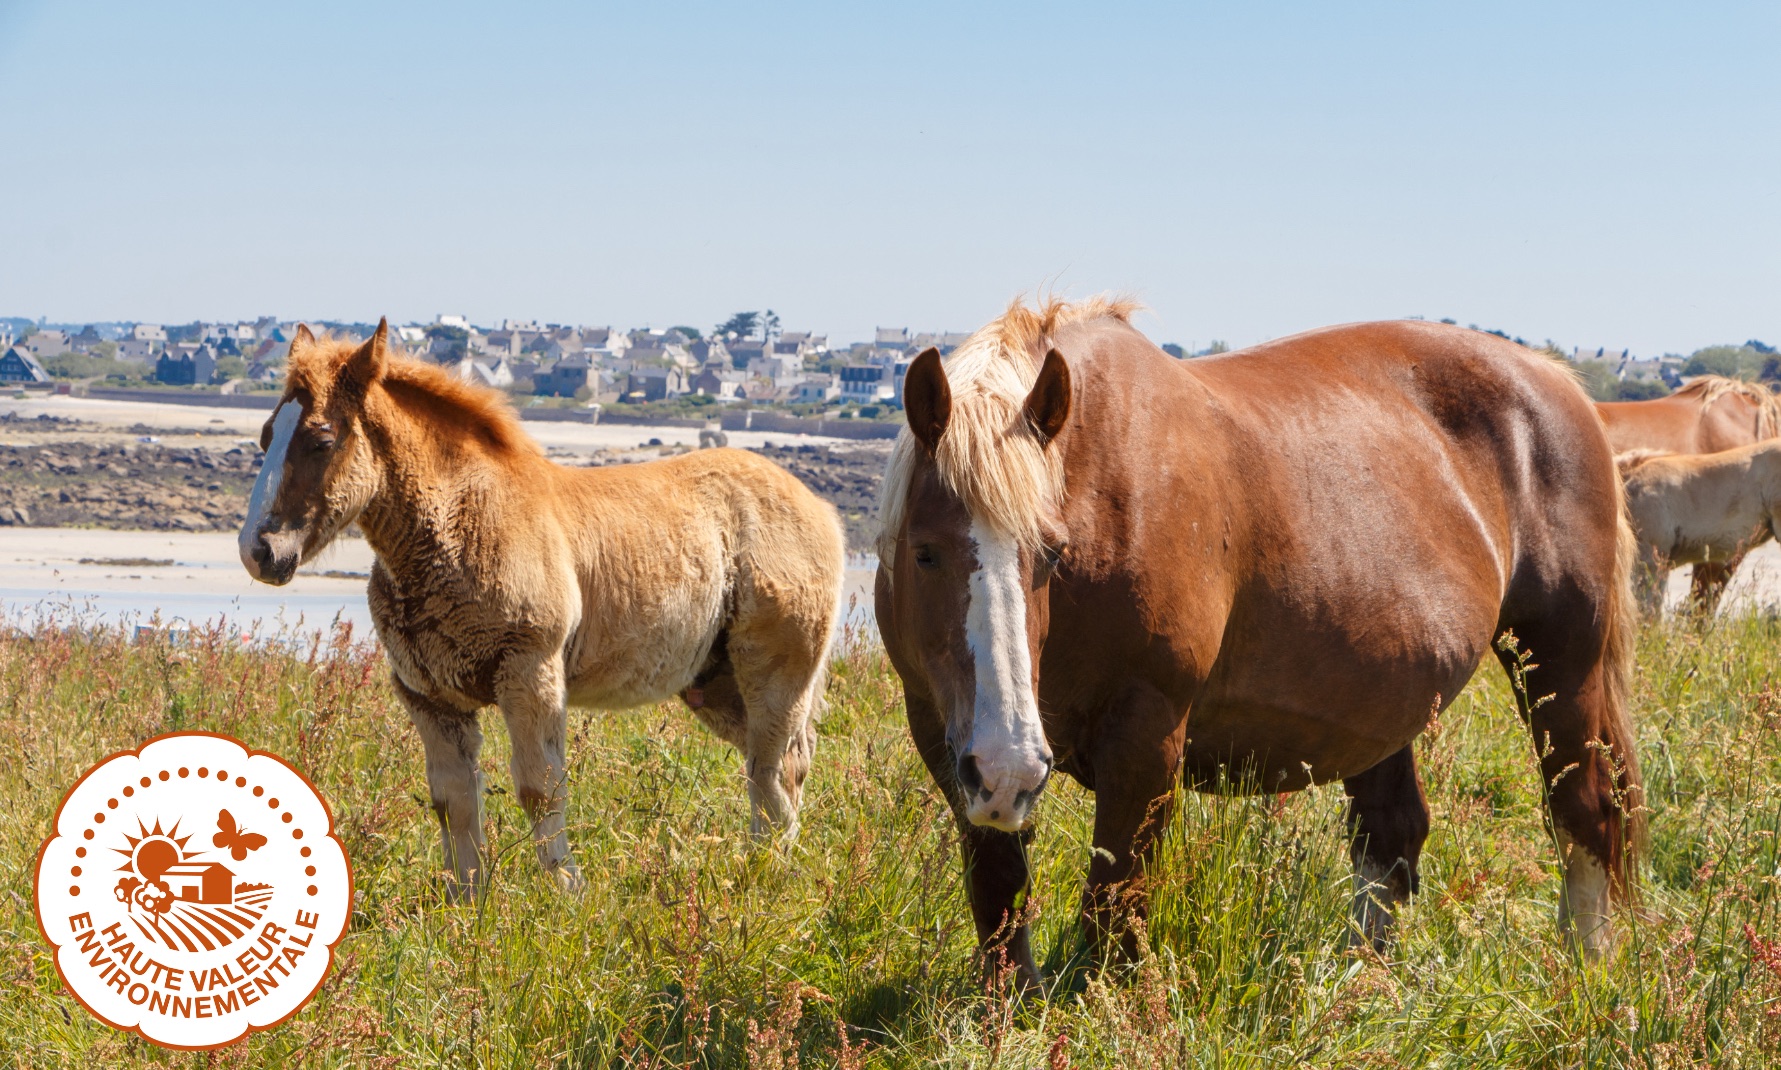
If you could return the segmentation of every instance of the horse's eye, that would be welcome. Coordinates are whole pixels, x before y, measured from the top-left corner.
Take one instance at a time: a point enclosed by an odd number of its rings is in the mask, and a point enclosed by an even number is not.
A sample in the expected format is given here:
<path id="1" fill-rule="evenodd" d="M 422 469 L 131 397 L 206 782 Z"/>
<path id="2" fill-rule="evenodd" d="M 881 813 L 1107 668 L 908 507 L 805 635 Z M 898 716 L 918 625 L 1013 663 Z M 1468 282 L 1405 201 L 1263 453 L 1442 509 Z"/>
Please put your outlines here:
<path id="1" fill-rule="evenodd" d="M 1060 563 L 1061 559 L 1062 548 L 1046 545 L 1041 548 L 1039 559 L 1039 569 L 1042 574 L 1048 577 L 1056 570 Z"/>
<path id="2" fill-rule="evenodd" d="M 931 548 L 923 546 L 917 548 L 914 553 L 914 558 L 918 566 L 925 569 L 931 569 L 937 566 L 937 560 Z"/>

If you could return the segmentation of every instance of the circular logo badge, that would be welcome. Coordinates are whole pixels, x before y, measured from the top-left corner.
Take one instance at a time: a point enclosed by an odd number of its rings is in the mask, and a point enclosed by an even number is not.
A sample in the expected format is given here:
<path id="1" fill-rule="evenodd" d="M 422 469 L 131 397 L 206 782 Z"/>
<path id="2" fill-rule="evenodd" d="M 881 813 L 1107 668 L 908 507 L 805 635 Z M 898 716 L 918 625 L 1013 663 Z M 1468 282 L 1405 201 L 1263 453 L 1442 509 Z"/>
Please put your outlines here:
<path id="1" fill-rule="evenodd" d="M 53 834 L 42 849 L 35 879 L 37 920 L 67 988 L 98 1019 L 162 1046 L 185 1049 L 216 1048 L 287 1020 L 318 990 L 349 918 L 351 872 L 326 804 L 308 780 L 281 759 L 221 735 L 193 732 L 162 736 L 98 763 L 72 787 L 57 814 Z"/>

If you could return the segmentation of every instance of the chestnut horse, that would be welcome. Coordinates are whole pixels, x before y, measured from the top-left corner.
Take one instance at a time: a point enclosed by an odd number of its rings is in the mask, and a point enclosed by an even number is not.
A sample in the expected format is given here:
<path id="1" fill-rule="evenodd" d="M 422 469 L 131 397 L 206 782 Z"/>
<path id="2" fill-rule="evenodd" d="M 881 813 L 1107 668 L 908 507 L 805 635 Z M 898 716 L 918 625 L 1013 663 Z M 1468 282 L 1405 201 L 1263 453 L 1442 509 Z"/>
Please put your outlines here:
<path id="1" fill-rule="evenodd" d="M 390 352 L 382 323 L 363 346 L 315 338 L 301 326 L 291 348 L 285 393 L 261 435 L 266 453 L 240 537 L 242 563 L 256 579 L 280 585 L 355 520 L 376 555 L 367 593 L 373 621 L 392 662 L 394 685 L 423 742 L 429 786 L 455 894 L 484 882 L 478 710 L 496 703 L 509 728 L 516 795 L 531 819 L 539 860 L 570 887 L 579 882 L 565 830 L 566 704 L 621 709 L 679 694 L 712 729 L 742 752 L 756 835 L 776 826 L 794 835 L 843 578 L 844 543 L 836 512 L 782 468 L 746 452 L 716 449 L 645 464 L 573 469 L 552 464 L 522 429 L 502 395 Z"/>
<path id="2" fill-rule="evenodd" d="M 972 914 L 984 950 L 1004 949 L 1030 986 L 1039 976 L 1016 900 L 1029 879 L 1025 851 L 1036 803 L 1054 770 L 1095 792 L 1093 848 L 1082 909 L 1095 956 L 1136 951 L 1123 911 L 1143 912 L 1142 877 L 1181 780 L 1201 790 L 1232 782 L 1270 793 L 1343 780 L 1355 873 L 1355 939 L 1386 945 L 1394 906 L 1414 891 L 1429 818 L 1411 744 L 1493 650 L 1513 669 L 1513 631 L 1530 691 L 1520 702 L 1536 744 L 1565 875 L 1560 921 L 1589 956 L 1610 945 L 1609 903 L 1632 889 L 1639 780 L 1625 698 L 1635 624 L 1627 581 L 1632 548 L 1614 462 L 1588 398 L 1563 366 L 1488 334 L 1426 323 L 1394 322 L 1327 328 L 1212 359 L 1172 360 L 1128 324 L 1125 302 L 1013 307 L 944 361 L 930 348 L 912 363 L 904 386 L 908 425 L 887 468 L 875 606 L 886 649 L 903 683 L 913 741 L 958 817 Z"/>
<path id="3" fill-rule="evenodd" d="M 1600 402 L 1595 405 L 1606 429 L 1610 446 L 1617 455 L 1637 450 L 1654 450 L 1678 454 L 1706 454 L 1744 446 L 1781 435 L 1781 401 L 1771 391 L 1744 381 L 1717 376 L 1699 376 L 1667 397 L 1637 402 Z M 1744 554 L 1742 549 L 1727 559 L 1695 562 L 1691 579 L 1692 594 L 1699 608 L 1711 614 Z"/>

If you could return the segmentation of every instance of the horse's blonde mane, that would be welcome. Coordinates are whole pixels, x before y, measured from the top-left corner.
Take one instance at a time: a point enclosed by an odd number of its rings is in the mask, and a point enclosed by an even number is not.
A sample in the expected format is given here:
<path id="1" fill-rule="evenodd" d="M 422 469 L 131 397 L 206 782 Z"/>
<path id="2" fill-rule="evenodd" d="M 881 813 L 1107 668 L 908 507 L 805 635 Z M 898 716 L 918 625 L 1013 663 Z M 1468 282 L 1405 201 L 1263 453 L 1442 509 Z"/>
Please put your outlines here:
<path id="1" fill-rule="evenodd" d="M 443 367 L 412 358 L 398 346 L 389 346 L 380 385 L 393 395 L 417 402 L 465 431 L 475 430 L 490 445 L 509 452 L 538 452 L 536 443 L 526 434 L 506 396 L 496 390 L 465 381 Z M 290 356 L 287 382 L 308 388 L 312 394 L 328 393 L 346 363 L 362 344 L 325 335 Z"/>
<path id="2" fill-rule="evenodd" d="M 1673 393 L 1673 397 L 1695 397 L 1703 410 L 1725 396 L 1737 394 L 1758 406 L 1756 436 L 1759 440 L 1781 435 L 1781 398 L 1769 390 L 1743 380 L 1714 375 L 1703 375 L 1694 378 Z"/>
<path id="3" fill-rule="evenodd" d="M 1056 451 L 1046 450 L 1021 410 L 1043 361 L 1050 335 L 1062 325 L 1105 317 L 1124 322 L 1141 306 L 1133 300 L 1101 296 L 1075 303 L 1048 297 L 1035 310 L 1016 297 L 1002 316 L 981 328 L 943 362 L 952 398 L 950 419 L 933 458 L 941 482 L 961 499 L 974 518 L 1029 548 L 1039 546 L 1064 494 L 1062 461 Z M 912 481 L 924 450 L 907 428 L 898 437 L 888 463 L 881 496 L 879 552 L 888 559 L 903 523 Z"/>
<path id="4" fill-rule="evenodd" d="M 1636 468 L 1648 461 L 1673 455 L 1673 451 L 1663 449 L 1645 448 L 1636 448 L 1616 454 L 1613 459 L 1619 472 L 1623 478 Z"/>

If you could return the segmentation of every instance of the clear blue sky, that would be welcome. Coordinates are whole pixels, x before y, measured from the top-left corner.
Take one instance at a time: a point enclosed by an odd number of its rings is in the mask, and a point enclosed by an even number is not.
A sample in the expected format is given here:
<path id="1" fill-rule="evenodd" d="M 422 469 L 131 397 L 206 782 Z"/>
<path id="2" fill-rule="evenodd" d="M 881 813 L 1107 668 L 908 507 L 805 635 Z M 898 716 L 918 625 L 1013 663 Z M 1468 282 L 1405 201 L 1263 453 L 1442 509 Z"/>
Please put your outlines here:
<path id="1" fill-rule="evenodd" d="M 168 321 L 249 316 L 428 319 L 441 312 L 627 326 L 713 323 L 736 309 L 774 307 L 785 324 L 858 339 L 876 325 L 971 329 L 1024 289 L 1133 290 L 1154 310 L 1143 326 L 1159 340 L 1251 342 L 1331 322 L 1422 314 L 1575 344 L 1629 345 L 1644 354 L 1781 333 L 1781 3 L 1405 3 L 709 5 L 0 3 L 0 315 Z"/>

